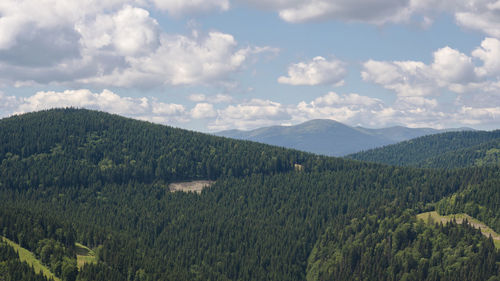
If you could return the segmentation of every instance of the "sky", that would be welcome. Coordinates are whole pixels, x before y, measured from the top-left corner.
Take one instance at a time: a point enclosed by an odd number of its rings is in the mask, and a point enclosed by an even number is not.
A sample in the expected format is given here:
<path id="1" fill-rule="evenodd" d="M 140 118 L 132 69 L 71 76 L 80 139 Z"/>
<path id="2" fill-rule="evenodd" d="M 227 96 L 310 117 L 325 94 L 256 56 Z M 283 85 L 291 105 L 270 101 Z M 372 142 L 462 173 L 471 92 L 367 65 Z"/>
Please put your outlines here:
<path id="1" fill-rule="evenodd" d="M 353 126 L 376 128 L 395 126 L 444 128 L 465 127 L 486 130 L 500 129 L 500 0 L 175 0 L 1 0 L 0 5 L 0 117 L 58 107 L 71 107 L 94 109 L 157 123 L 204 132 L 213 132 L 230 129 L 248 130 L 271 125 L 294 125 L 313 119 L 331 119 Z"/>

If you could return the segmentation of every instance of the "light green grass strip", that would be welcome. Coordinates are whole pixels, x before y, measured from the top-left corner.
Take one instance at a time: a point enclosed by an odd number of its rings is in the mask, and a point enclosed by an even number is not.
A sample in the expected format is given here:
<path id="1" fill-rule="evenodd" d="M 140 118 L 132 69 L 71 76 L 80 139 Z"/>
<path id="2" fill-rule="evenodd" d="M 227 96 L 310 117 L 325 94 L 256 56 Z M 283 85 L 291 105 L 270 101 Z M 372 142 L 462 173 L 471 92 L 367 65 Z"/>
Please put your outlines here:
<path id="1" fill-rule="evenodd" d="M 475 228 L 480 228 L 483 235 L 487 237 L 492 236 L 496 249 L 500 249 L 500 235 L 490 228 L 484 223 L 464 213 L 448 215 L 444 216 L 439 215 L 435 210 L 431 212 L 427 212 L 423 213 L 417 215 L 417 219 L 421 219 L 427 223 L 430 217 L 434 222 L 440 223 L 439 222 L 445 223 L 455 219 L 457 223 L 461 224 L 465 219 Z"/>
<path id="2" fill-rule="evenodd" d="M 2 236 L 0 236 L 2 240 L 6 242 L 11 246 L 18 252 L 20 260 L 23 261 L 27 262 L 28 264 L 34 268 L 35 272 L 39 273 L 42 272 L 44 276 L 48 278 L 52 278 L 56 281 L 60 281 L 62 280 L 57 277 L 45 266 L 37 259 L 36 258 L 34 254 L 28 250 L 22 247 L 18 244 Z"/>
<path id="3" fill-rule="evenodd" d="M 77 265 L 80 270 L 82 268 L 84 264 L 89 263 L 93 263 L 93 264 L 97 263 L 97 257 L 94 251 L 84 245 L 79 243 L 75 243 L 77 258 Z"/>

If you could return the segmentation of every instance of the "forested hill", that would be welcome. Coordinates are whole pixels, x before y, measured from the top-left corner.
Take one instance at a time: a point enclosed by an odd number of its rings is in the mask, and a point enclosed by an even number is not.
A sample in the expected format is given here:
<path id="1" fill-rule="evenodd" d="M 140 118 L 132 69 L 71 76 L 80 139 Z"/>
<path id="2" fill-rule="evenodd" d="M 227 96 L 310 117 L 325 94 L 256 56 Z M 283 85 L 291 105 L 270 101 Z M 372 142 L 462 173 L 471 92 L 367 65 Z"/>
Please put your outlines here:
<path id="1" fill-rule="evenodd" d="M 156 181 L 168 182 L 178 180 L 203 179 L 215 179 L 222 176 L 245 176 L 257 173 L 270 174 L 293 170 L 295 164 L 302 164 L 307 169 L 312 169 L 317 157 L 306 153 L 279 148 L 257 143 L 227 139 L 126 118 L 101 112 L 78 109 L 55 109 L 16 116 L 0 120 L 0 162 L 6 160 L 3 165 L 21 165 L 15 169 L 3 169 L 0 173 L 12 172 L 17 174 L 8 176 L 17 182 L 13 185 L 22 186 L 88 184 L 96 180 L 123 183 L 134 181 L 149 183 Z M 316 165 L 315 169 L 323 169 L 335 163 L 346 162 L 330 158 L 322 157 L 324 164 Z M 25 170 L 32 165 L 37 165 L 37 170 Z M 3 178 L 8 175 L 0 174 Z"/>
<path id="2" fill-rule="evenodd" d="M 498 165 L 500 160 L 500 130 L 490 131 L 474 131 L 452 132 L 434 135 L 426 136 L 379 148 L 353 154 L 346 156 L 346 158 L 401 166 L 409 166 L 435 168 L 456 168 L 473 166 L 492 165 Z"/>
<path id="3" fill-rule="evenodd" d="M 497 205 L 485 195 L 496 192 L 500 172 L 496 165 L 449 171 L 396 167 L 321 156 L 245 141 L 226 139 L 125 118 L 100 112 L 72 109 L 57 109 L 0 119 L 0 234 L 34 253 L 37 259 L 64 281 L 183 280 L 303 280 L 348 279 L 351 273 L 366 276 L 365 280 L 436 280 L 454 271 L 456 280 L 498 280 L 500 254 L 483 235 L 463 225 L 437 226 L 418 226 L 414 224 L 414 214 L 434 209 L 432 204 L 451 205 L 444 202 L 458 193 L 463 200 L 475 200 L 492 222 L 498 218 Z M 171 192 L 168 187 L 169 182 L 211 178 L 216 183 L 199 193 Z M 81 243 L 95 252 L 97 261 L 85 264 L 75 243 Z M 13 267 L 0 262 L 0 271 L 15 276 Z M 445 259 L 438 258 L 454 250 L 457 254 Z M 485 190 L 480 197 L 470 190 Z"/>

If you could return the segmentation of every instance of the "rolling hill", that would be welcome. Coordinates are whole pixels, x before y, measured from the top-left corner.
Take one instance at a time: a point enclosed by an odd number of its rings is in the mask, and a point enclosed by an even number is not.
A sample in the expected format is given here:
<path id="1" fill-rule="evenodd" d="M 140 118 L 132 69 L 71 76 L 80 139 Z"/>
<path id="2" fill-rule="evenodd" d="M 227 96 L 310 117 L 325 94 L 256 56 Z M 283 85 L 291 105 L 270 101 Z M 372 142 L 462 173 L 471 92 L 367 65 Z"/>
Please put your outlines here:
<path id="1" fill-rule="evenodd" d="M 396 144 L 348 155 L 345 158 L 395 165 L 434 168 L 456 168 L 472 166 L 491 165 L 498 165 L 500 162 L 500 130 L 490 132 L 482 131 L 475 131 L 451 132 L 421 137 Z"/>
<path id="2" fill-rule="evenodd" d="M 500 253 L 489 239 L 465 224 L 441 226 L 417 223 L 416 214 L 433 210 L 438 203 L 440 209 L 453 211 L 476 206 L 482 222 L 493 223 L 490 227 L 498 232 L 498 182 L 500 172 L 497 166 L 485 166 L 448 171 L 391 166 L 323 156 L 256 143 L 213 136 L 130 119 L 101 112 L 75 109 L 55 109 L 0 119 L 0 228 L 2 235 L 30 251 L 57 276 L 69 281 L 180 280 L 349 280 L 353 275 L 365 280 L 494 280 L 499 274 Z M 214 183 L 199 192 L 170 191 L 169 184 L 203 179 Z M 77 264 L 78 244 L 95 253 L 93 262 L 82 265 Z M 3 266 L 0 259 L 0 269 L 15 274 L 15 270 Z"/>
<path id="3" fill-rule="evenodd" d="M 417 137 L 444 132 L 449 130 L 439 130 L 428 128 L 409 128 L 398 126 L 379 129 L 369 129 L 361 127 L 351 127 L 333 120 L 321 119 L 309 121 L 295 126 L 274 126 L 261 128 L 249 131 L 233 130 L 219 132 L 215 135 L 237 139 L 248 140 L 300 150 L 328 156 L 342 156 L 360 151 L 392 144 Z M 458 129 L 448 129 L 459 131 L 472 129 L 466 128 L 460 128 Z"/>

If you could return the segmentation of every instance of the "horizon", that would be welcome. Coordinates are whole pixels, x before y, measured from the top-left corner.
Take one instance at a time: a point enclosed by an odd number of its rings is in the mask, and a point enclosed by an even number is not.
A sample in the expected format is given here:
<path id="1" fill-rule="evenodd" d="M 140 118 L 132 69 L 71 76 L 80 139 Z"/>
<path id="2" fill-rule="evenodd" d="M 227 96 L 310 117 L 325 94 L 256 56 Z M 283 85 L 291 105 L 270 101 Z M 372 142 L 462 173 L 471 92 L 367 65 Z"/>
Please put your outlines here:
<path id="1" fill-rule="evenodd" d="M 492 129 L 488 130 L 478 129 L 471 127 L 455 127 L 443 128 L 421 127 L 408 127 L 400 125 L 396 125 L 383 127 L 366 127 L 358 125 L 349 125 L 341 122 L 337 120 L 324 118 L 325 119 L 313 119 L 307 120 L 303 122 L 295 124 L 279 124 L 249 129 L 231 129 L 216 131 L 205 131 L 186 128 L 179 127 L 168 124 L 160 123 L 145 119 L 141 119 L 116 113 L 108 112 L 96 109 L 87 108 L 79 107 L 71 107 L 60 107 L 50 108 L 27 112 L 21 113 L 15 113 L 8 116 L 0 117 L 0 120 L 25 114 L 32 113 L 49 110 L 66 109 L 87 110 L 101 112 L 118 115 L 119 116 L 136 120 L 141 121 L 149 122 L 153 124 L 169 126 L 173 127 L 207 134 L 216 134 L 231 131 L 249 132 L 261 129 L 269 128 L 274 127 L 290 127 L 299 126 L 306 123 L 317 121 L 332 121 L 354 129 L 357 128 L 376 130 L 392 128 L 399 127 L 411 129 L 421 129 L 444 130 L 463 130 L 486 131 L 490 131 L 500 130 L 500 128 Z"/>

